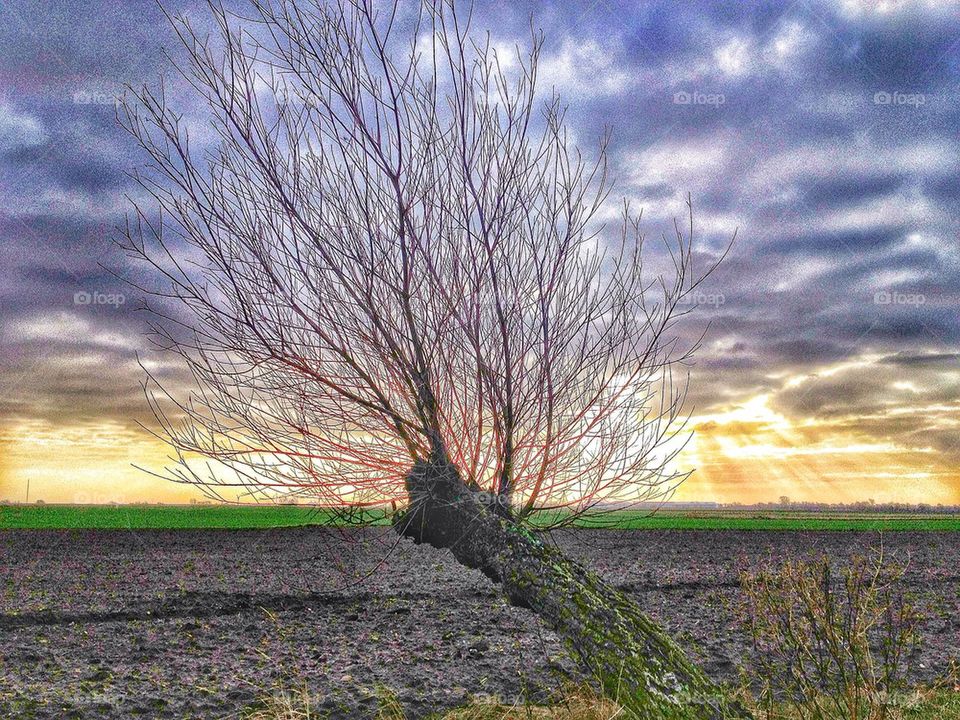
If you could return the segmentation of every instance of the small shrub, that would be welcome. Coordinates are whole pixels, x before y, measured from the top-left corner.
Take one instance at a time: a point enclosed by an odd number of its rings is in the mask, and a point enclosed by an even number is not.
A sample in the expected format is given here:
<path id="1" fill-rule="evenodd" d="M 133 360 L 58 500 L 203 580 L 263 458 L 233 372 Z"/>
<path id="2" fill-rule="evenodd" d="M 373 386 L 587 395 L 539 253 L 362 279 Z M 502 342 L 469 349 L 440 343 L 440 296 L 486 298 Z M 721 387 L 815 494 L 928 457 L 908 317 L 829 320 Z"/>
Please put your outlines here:
<path id="1" fill-rule="evenodd" d="M 917 646 L 920 615 L 900 585 L 906 566 L 883 563 L 882 555 L 874 559 L 855 557 L 848 566 L 835 571 L 827 557 L 783 562 L 781 566 L 740 575 L 745 597 L 745 618 L 754 644 L 756 669 L 761 681 L 757 710 L 767 718 L 796 718 L 815 720 L 883 720 L 890 717 L 899 693 L 905 689 L 904 677 L 910 655 Z"/>

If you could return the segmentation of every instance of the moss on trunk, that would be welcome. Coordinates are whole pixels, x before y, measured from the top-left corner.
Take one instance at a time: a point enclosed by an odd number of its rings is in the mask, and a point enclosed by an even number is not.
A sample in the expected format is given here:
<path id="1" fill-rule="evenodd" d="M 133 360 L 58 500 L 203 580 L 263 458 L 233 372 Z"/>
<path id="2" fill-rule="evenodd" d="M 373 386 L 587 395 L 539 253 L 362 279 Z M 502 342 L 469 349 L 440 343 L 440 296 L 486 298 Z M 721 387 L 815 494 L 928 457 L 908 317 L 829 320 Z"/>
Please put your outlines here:
<path id="1" fill-rule="evenodd" d="M 461 564 L 479 570 L 499 585 L 513 604 L 530 609 L 563 638 L 582 665 L 602 684 L 606 693 L 639 718 L 709 720 L 750 717 L 744 709 L 727 698 L 721 689 L 688 659 L 676 643 L 641 611 L 631 598 L 508 519 L 492 512 L 478 499 L 479 492 L 465 485 L 454 467 L 443 463 L 418 463 L 407 477 L 410 507 L 395 519 L 396 531 L 417 541 L 448 549 Z"/>

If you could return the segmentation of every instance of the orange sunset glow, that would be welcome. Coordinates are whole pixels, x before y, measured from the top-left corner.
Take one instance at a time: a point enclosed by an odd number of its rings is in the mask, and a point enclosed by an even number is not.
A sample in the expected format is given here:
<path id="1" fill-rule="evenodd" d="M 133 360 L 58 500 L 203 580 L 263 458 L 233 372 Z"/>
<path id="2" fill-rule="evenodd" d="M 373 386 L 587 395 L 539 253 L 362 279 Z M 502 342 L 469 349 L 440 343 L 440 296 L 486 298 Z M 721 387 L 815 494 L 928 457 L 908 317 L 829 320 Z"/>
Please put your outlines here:
<path id="1" fill-rule="evenodd" d="M 863 431 L 864 421 L 912 423 L 921 419 L 943 433 L 960 433 L 960 408 L 957 403 L 923 402 L 921 389 L 905 381 L 891 381 L 885 409 L 870 416 L 790 417 L 775 409 L 777 392 L 767 393 L 691 416 L 690 427 L 694 432 L 679 460 L 679 466 L 696 470 L 675 494 L 674 500 L 732 503 L 771 502 L 785 495 L 796 501 L 851 503 L 871 499 L 879 502 L 960 503 L 960 471 L 939 448 L 919 434 L 906 443 Z M 60 503 L 186 502 L 204 497 L 196 488 L 154 477 L 133 465 L 160 472 L 169 458 L 169 447 L 140 428 L 130 429 L 114 423 L 63 426 L 35 420 L 6 427 L 0 440 L 5 448 L 0 467 L 0 498 L 23 502 L 29 481 L 31 498 Z M 821 369 L 816 375 L 781 377 L 781 390 L 785 392 L 847 373 L 878 371 L 876 356 Z M 903 403 L 903 395 L 922 397 L 914 404 Z M 954 372 L 946 380 L 960 383 L 960 373 Z"/>

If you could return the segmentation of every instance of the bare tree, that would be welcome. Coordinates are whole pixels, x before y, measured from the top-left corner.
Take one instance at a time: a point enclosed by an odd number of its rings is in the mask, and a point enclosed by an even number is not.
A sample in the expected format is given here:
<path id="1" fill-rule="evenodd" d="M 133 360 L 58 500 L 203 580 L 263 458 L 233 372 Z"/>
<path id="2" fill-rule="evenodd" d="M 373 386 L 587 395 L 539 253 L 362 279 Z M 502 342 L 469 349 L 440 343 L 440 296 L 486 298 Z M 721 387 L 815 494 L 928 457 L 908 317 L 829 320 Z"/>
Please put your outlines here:
<path id="1" fill-rule="evenodd" d="M 426 2 L 412 19 L 395 4 L 378 9 L 366 0 L 338 4 L 253 0 L 245 18 L 210 5 L 218 32 L 202 35 L 183 19 L 170 18 L 184 50 L 178 69 L 203 101 L 213 139 L 203 151 L 190 144 L 191 123 L 168 104 L 167 86 L 141 90 L 120 117 L 150 158 L 139 179 L 160 209 L 139 206 L 127 224 L 126 247 L 151 264 L 162 281 L 154 331 L 162 346 L 178 354 L 196 382 L 196 391 L 182 398 L 155 379 L 147 395 L 180 462 L 169 469 L 174 479 L 199 485 L 214 495 L 234 485 L 256 499 L 297 496 L 327 508 L 391 508 L 398 533 L 451 551 L 457 560 L 499 582 L 512 603 L 531 608 L 568 640 L 573 650 L 617 698 L 646 717 L 718 717 L 737 710 L 629 598 L 547 545 L 526 527 L 561 524 L 588 513 L 666 496 L 685 476 L 669 468 L 681 445 L 683 384 L 673 374 L 695 348 L 680 343 L 675 328 L 688 309 L 685 301 L 706 275 L 693 270 L 692 229 L 674 228 L 665 272 L 651 274 L 638 219 L 624 205 L 615 243 L 605 240 L 597 216 L 609 193 L 604 139 L 591 161 L 570 142 L 559 97 L 538 103 L 535 92 L 543 36 L 532 30 L 528 52 L 500 52 L 446 1 Z"/>

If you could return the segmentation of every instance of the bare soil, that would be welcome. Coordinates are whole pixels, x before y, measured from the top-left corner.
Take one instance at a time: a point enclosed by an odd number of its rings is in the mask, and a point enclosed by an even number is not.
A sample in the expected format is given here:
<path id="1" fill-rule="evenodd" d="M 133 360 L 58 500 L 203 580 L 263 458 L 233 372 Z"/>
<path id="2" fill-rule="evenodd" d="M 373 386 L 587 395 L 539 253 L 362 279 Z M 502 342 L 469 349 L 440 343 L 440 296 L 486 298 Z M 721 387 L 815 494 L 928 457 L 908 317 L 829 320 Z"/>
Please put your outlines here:
<path id="1" fill-rule="evenodd" d="M 0 531 L 0 718 L 235 718 L 265 693 L 306 687 L 320 709 L 334 718 L 369 718 L 387 692 L 399 699 L 410 718 L 420 718 L 478 697 L 509 702 L 519 699 L 544 700 L 566 681 L 582 679 L 557 638 L 529 612 L 508 606 L 484 576 L 458 566 L 447 553 L 398 541 L 388 529 L 341 530 L 314 528 L 248 531 Z M 838 560 L 881 547 L 878 534 L 708 531 L 574 531 L 553 535 L 551 540 L 631 594 L 720 680 L 736 681 L 738 666 L 750 659 L 749 644 L 737 619 L 740 568 L 821 551 Z M 950 659 L 960 657 L 960 533 L 889 533 L 882 537 L 883 553 L 911 563 L 905 579 L 927 613 L 923 647 L 914 662 L 915 680 L 928 682 L 945 672 Z"/>

